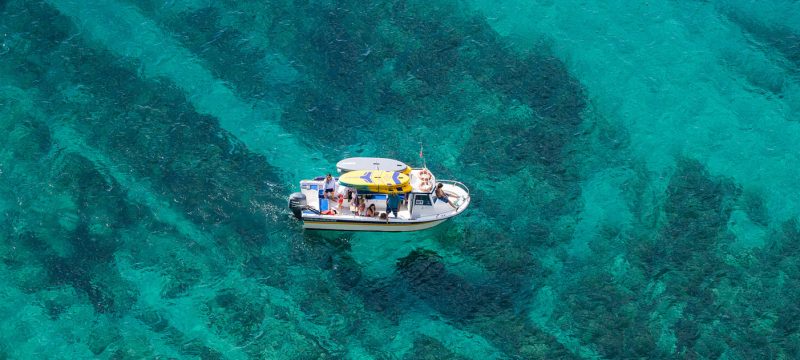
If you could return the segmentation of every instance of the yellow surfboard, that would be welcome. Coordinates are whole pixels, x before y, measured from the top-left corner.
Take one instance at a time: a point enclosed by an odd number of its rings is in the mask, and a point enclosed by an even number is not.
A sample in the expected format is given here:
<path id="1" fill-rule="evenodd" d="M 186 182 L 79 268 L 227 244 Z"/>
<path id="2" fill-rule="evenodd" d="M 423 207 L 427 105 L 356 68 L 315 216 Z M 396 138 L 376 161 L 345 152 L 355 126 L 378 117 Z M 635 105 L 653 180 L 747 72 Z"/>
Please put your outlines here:
<path id="1" fill-rule="evenodd" d="M 361 191 L 367 191 L 375 193 L 403 193 L 410 192 L 412 188 L 410 184 L 410 176 L 399 172 L 378 170 L 357 170 L 348 172 L 340 176 L 338 180 L 340 185 L 354 188 Z"/>

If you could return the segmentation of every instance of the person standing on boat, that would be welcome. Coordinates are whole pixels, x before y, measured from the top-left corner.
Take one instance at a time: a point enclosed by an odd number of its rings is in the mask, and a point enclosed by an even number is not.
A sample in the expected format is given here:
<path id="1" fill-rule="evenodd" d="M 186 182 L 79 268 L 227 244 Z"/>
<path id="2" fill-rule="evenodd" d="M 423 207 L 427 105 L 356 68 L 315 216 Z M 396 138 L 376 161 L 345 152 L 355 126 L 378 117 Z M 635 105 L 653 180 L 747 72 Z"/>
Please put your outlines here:
<path id="1" fill-rule="evenodd" d="M 358 205 L 357 196 L 354 189 L 348 189 L 347 192 L 347 200 L 349 204 L 350 211 L 355 214 L 356 212 L 357 214 Z"/>
<path id="2" fill-rule="evenodd" d="M 336 181 L 335 181 L 330 173 L 328 173 L 325 179 L 324 184 L 324 197 L 328 198 L 332 201 L 334 201 L 334 196 L 336 188 Z"/>
<path id="3" fill-rule="evenodd" d="M 395 193 L 390 193 L 387 198 L 386 212 L 387 214 L 387 223 L 388 221 L 388 215 L 389 213 L 393 213 L 395 217 L 396 218 L 397 218 L 399 207 L 400 200 L 398 195 Z"/>

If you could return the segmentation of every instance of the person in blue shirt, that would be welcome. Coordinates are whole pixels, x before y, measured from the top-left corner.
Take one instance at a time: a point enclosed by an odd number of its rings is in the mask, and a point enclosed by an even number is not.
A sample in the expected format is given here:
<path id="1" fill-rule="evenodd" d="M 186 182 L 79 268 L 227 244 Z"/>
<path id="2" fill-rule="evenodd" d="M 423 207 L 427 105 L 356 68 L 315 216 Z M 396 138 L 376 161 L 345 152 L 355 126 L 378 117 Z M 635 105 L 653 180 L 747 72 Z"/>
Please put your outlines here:
<path id="1" fill-rule="evenodd" d="M 387 211 L 387 223 L 388 221 L 388 215 L 389 213 L 393 213 L 396 219 L 398 213 L 400 200 L 398 195 L 395 193 L 390 193 L 387 198 L 386 213 Z"/>

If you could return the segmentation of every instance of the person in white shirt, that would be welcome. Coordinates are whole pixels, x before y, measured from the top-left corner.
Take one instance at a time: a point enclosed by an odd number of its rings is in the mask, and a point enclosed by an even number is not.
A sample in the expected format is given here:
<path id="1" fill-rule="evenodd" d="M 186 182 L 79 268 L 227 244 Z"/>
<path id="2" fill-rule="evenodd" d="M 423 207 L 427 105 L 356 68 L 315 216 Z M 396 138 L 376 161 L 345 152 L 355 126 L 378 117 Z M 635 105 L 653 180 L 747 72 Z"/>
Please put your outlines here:
<path id="1" fill-rule="evenodd" d="M 329 173 L 326 177 L 325 179 L 323 189 L 324 187 L 324 197 L 328 198 L 331 201 L 335 201 L 334 199 L 336 187 L 336 182 L 333 178 L 331 174 Z"/>

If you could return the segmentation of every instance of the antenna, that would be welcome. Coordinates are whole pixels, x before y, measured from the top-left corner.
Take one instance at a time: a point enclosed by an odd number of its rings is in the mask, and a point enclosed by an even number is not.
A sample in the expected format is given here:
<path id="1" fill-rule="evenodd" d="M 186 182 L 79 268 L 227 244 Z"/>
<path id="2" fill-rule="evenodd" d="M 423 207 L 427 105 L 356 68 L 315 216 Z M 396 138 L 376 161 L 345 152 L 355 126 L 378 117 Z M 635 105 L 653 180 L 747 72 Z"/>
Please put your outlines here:
<path id="1" fill-rule="evenodd" d="M 422 157 L 423 163 L 423 168 L 427 168 L 425 158 L 423 152 L 423 145 L 421 141 L 420 143 L 420 150 L 419 155 L 421 159 Z"/>

